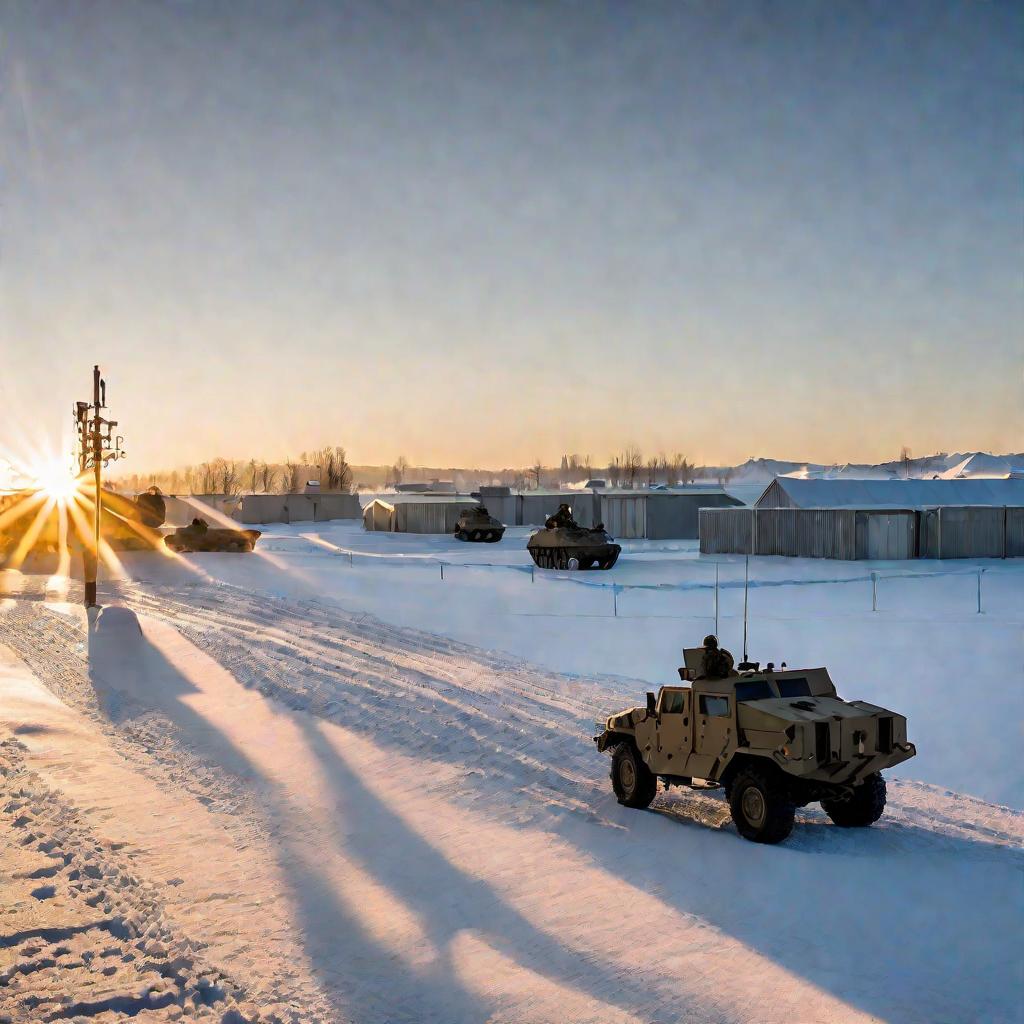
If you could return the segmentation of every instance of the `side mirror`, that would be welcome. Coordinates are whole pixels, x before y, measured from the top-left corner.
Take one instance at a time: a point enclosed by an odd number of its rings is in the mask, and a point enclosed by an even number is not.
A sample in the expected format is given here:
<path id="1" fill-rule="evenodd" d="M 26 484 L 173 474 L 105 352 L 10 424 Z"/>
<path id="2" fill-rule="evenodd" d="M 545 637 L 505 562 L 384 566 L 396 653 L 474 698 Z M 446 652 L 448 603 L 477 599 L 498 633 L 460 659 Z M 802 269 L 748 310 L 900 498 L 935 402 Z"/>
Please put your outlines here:
<path id="1" fill-rule="evenodd" d="M 646 707 L 648 714 L 652 715 L 655 714 L 656 708 L 656 702 L 655 693 L 648 691 L 646 694 Z"/>

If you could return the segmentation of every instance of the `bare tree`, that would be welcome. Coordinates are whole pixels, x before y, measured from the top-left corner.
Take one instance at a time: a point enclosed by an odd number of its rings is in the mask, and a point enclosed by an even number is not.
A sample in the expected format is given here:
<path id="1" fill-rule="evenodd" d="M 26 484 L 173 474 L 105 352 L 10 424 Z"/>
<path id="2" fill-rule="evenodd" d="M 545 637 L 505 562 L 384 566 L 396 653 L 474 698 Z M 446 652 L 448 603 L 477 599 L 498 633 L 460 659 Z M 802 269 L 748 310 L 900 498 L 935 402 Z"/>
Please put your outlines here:
<path id="1" fill-rule="evenodd" d="M 347 462 L 345 449 L 341 446 L 326 446 L 312 455 L 313 460 L 320 472 L 320 481 L 322 489 L 332 492 L 347 492 L 351 490 L 352 480 L 351 470 Z"/>
<path id="2" fill-rule="evenodd" d="M 259 470 L 259 479 L 262 492 L 267 494 L 271 493 L 276 484 L 277 474 L 276 468 L 267 463 L 261 463 Z"/>
<path id="3" fill-rule="evenodd" d="M 902 446 L 900 452 L 899 460 L 901 465 L 904 479 L 909 479 L 911 474 L 913 459 L 912 453 L 910 448 L 906 446 Z"/>
<path id="4" fill-rule="evenodd" d="M 258 486 L 259 470 L 259 464 L 255 458 L 251 458 L 247 467 L 247 473 L 249 481 L 249 488 L 251 493 L 255 494 Z"/>
<path id="5" fill-rule="evenodd" d="M 203 462 L 192 470 L 189 486 L 192 494 L 213 494 L 216 486 L 216 467 L 209 462 Z"/>
<path id="6" fill-rule="evenodd" d="M 218 457 L 213 463 L 215 478 L 215 486 L 219 488 L 218 493 L 228 496 L 233 496 L 238 492 L 240 485 L 240 476 L 237 462 Z"/>
<path id="7" fill-rule="evenodd" d="M 538 456 L 529 471 L 530 475 L 534 478 L 536 490 L 540 488 L 543 469 L 542 461 Z"/>
<path id="8" fill-rule="evenodd" d="M 408 461 L 404 455 L 399 455 L 392 468 L 393 479 L 396 486 L 403 482 L 405 474 L 409 467 Z"/>
<path id="9" fill-rule="evenodd" d="M 622 470 L 620 457 L 616 455 L 609 460 L 608 471 L 609 481 L 612 487 L 618 487 L 620 483 Z"/>
<path id="10" fill-rule="evenodd" d="M 283 493 L 298 493 L 300 488 L 301 472 L 301 464 L 294 462 L 290 457 L 285 460 L 282 482 L 282 487 Z"/>
<path id="11" fill-rule="evenodd" d="M 621 459 L 623 473 L 630 489 L 635 488 L 636 480 L 639 473 L 643 466 L 643 456 L 641 450 L 636 445 L 627 445 L 622 454 Z"/>

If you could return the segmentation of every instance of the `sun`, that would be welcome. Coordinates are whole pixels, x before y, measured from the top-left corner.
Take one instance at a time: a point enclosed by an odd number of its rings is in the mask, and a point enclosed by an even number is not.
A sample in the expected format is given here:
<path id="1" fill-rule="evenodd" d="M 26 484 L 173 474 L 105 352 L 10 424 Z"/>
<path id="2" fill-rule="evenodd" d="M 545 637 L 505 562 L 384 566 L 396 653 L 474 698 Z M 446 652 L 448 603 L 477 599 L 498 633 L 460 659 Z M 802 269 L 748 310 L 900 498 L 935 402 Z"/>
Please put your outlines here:
<path id="1" fill-rule="evenodd" d="M 47 496 L 61 503 L 67 502 L 78 491 L 78 481 L 71 473 L 66 465 L 57 460 L 34 466 L 31 473 L 36 489 L 43 491 Z"/>

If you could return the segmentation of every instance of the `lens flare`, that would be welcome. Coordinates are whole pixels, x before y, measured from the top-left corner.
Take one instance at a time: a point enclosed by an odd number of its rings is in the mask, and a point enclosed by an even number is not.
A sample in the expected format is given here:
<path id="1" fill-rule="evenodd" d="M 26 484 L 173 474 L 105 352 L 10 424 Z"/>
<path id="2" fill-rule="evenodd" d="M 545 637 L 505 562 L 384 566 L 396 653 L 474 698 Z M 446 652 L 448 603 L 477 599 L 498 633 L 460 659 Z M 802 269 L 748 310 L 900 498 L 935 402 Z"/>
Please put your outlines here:
<path id="1" fill-rule="evenodd" d="M 32 474 L 35 487 L 43 492 L 50 498 L 64 505 L 78 491 L 78 481 L 65 464 L 58 461 L 52 461 L 33 467 Z"/>

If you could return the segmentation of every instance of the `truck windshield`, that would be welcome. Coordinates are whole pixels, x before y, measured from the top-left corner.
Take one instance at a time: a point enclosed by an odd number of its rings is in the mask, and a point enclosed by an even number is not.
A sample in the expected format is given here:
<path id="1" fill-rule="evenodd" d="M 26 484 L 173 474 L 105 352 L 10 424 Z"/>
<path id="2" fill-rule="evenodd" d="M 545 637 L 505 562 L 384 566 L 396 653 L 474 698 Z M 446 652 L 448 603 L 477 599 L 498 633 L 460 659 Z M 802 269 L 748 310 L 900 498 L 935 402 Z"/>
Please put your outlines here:
<path id="1" fill-rule="evenodd" d="M 775 696 L 767 680 L 750 680 L 735 683 L 736 698 L 740 701 L 767 699 Z"/>
<path id="2" fill-rule="evenodd" d="M 811 693 L 808 681 L 805 677 L 797 677 L 793 678 L 777 679 L 776 683 L 779 689 L 780 695 L 784 698 L 811 696 Z"/>

